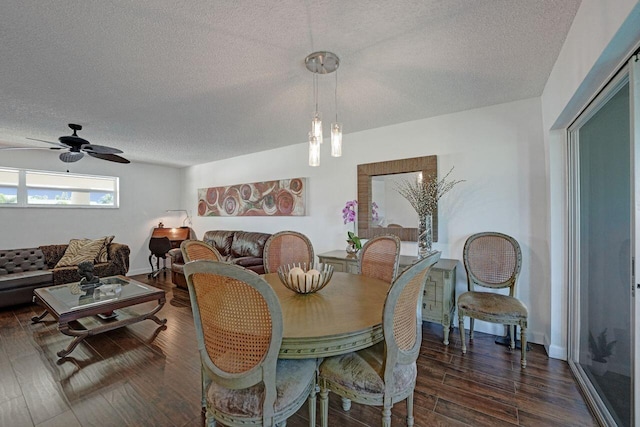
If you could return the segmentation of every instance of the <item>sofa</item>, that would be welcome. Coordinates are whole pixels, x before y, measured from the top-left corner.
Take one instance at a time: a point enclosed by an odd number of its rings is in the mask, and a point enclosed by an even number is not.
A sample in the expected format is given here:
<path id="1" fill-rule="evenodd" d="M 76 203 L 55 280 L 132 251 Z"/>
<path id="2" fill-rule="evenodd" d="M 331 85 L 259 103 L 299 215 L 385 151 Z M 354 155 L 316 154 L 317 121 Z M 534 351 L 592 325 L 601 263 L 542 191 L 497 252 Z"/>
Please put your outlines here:
<path id="1" fill-rule="evenodd" d="M 0 250 L 0 308 L 18 304 L 31 302 L 34 289 L 41 287 L 81 281 L 77 266 L 56 267 L 66 250 L 69 244 L 55 244 L 23 249 Z M 125 275 L 129 268 L 129 260 L 130 248 L 124 244 L 112 242 L 107 247 L 107 262 L 94 264 L 94 274 L 99 277 L 104 277 L 116 275 Z"/>
<path id="2" fill-rule="evenodd" d="M 267 233 L 226 230 L 212 230 L 205 232 L 202 240 L 217 249 L 222 256 L 225 262 L 233 263 L 251 270 L 259 274 L 264 274 L 264 268 L 263 253 L 266 240 L 272 235 Z M 169 251 L 169 255 L 171 259 L 171 276 L 173 284 L 186 289 L 187 285 L 183 270 L 184 264 L 184 260 L 180 249 L 176 248 Z"/>

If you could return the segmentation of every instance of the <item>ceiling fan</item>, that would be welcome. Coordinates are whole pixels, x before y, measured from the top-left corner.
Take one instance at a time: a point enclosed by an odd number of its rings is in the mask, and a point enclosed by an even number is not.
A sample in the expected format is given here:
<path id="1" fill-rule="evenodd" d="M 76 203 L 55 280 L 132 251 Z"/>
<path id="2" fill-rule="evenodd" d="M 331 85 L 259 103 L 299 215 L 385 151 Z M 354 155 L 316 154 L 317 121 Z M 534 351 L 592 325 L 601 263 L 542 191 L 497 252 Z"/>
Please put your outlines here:
<path id="1" fill-rule="evenodd" d="M 118 155 L 124 152 L 120 150 L 112 147 L 99 145 L 95 145 L 77 135 L 77 131 L 82 130 L 81 125 L 71 123 L 67 125 L 73 130 L 73 134 L 69 136 L 62 136 L 58 138 L 58 142 L 54 142 L 31 138 L 26 139 L 43 142 L 54 145 L 55 147 L 46 148 L 26 147 L 4 147 L 0 149 L 34 149 L 69 150 L 62 152 L 59 156 L 60 160 L 66 163 L 75 162 L 83 158 L 85 153 L 93 157 L 104 160 L 120 163 L 130 163 L 130 161 Z"/>

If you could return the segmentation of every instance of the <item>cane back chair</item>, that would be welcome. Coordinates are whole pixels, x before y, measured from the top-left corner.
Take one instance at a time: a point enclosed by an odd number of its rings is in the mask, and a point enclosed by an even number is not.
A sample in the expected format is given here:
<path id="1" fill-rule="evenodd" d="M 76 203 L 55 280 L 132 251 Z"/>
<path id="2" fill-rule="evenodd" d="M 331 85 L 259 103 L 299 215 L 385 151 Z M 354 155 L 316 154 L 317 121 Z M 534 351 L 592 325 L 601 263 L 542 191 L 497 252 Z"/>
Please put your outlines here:
<path id="1" fill-rule="evenodd" d="M 319 372 L 321 419 L 323 427 L 327 427 L 328 419 L 328 392 L 332 391 L 341 396 L 362 404 L 382 407 L 382 427 L 391 426 L 391 409 L 393 404 L 406 399 L 407 411 L 407 426 L 414 426 L 413 407 L 413 397 L 417 374 L 416 362 L 422 341 L 422 327 L 421 310 L 422 294 L 429 271 L 441 256 L 439 251 L 419 261 L 399 275 L 392 284 L 386 299 L 383 311 L 383 329 L 384 341 L 374 346 L 358 351 L 325 359 L 320 365 Z"/>
<path id="2" fill-rule="evenodd" d="M 377 236 L 369 240 L 365 243 L 360 253 L 358 261 L 358 273 L 368 277 L 371 277 L 383 280 L 391 284 L 398 273 L 398 269 L 401 243 L 399 238 L 394 235 Z"/>
<path id="3" fill-rule="evenodd" d="M 183 257 L 185 263 L 197 260 L 201 260 L 222 261 L 223 259 L 222 255 L 212 246 L 203 241 L 195 240 L 186 240 L 181 243 L 180 247 Z"/>
<path id="4" fill-rule="evenodd" d="M 309 397 L 309 425 L 315 427 L 316 359 L 290 360 L 279 360 L 278 355 L 282 340 L 283 321 L 279 301 L 274 291 L 263 278 L 239 266 L 204 260 L 186 263 L 184 269 L 188 284 L 203 374 L 202 390 L 207 426 L 214 427 L 218 421 L 226 426 L 265 426 L 286 425 L 286 419 L 297 411 Z"/>
<path id="5" fill-rule="evenodd" d="M 264 252 L 264 267 L 266 273 L 275 273 L 280 266 L 295 263 L 306 263 L 308 266 L 314 262 L 314 254 L 313 247 L 310 241 L 304 234 L 293 231 L 282 231 L 276 233 L 269 237 L 265 243 Z"/>
<path id="6" fill-rule="evenodd" d="M 476 233 L 469 237 L 465 243 L 463 254 L 463 262 L 467 273 L 468 291 L 459 296 L 457 303 L 460 333 L 462 346 L 462 354 L 466 353 L 464 321 L 465 316 L 470 317 L 469 339 L 473 341 L 474 319 L 509 325 L 511 338 L 510 345 L 511 350 L 515 349 L 514 326 L 520 326 L 521 352 L 521 367 L 526 368 L 526 349 L 527 345 L 526 334 L 528 315 L 527 307 L 514 296 L 516 284 L 522 263 L 522 256 L 520 247 L 515 239 L 505 234 L 494 232 Z M 509 288 L 509 295 L 505 295 L 489 292 L 474 291 L 474 285 L 494 289 Z"/>

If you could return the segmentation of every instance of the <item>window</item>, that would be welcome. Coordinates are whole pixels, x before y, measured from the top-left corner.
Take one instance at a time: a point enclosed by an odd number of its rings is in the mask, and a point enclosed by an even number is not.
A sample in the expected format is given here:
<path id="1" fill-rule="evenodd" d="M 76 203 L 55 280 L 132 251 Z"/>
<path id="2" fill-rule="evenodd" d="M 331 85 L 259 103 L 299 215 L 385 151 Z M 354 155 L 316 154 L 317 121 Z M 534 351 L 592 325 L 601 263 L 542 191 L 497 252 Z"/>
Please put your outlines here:
<path id="1" fill-rule="evenodd" d="M 118 193 L 119 181 L 117 177 L 108 177 L 63 173 L 27 170 L 7 169 L 0 169 L 0 206 L 81 207 L 106 208 L 118 208 Z"/>
<path id="2" fill-rule="evenodd" d="M 19 170 L 0 169 L 0 205 L 17 205 L 18 199 L 17 197 L 19 181 Z"/>

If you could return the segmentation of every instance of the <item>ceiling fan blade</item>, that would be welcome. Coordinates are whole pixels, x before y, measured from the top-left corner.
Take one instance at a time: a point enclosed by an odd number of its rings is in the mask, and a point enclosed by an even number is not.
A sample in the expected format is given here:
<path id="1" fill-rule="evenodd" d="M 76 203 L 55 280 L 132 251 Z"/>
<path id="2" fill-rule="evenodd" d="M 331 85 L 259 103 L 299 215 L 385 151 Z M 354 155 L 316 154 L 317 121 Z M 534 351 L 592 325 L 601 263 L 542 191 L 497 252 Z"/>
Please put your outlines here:
<path id="1" fill-rule="evenodd" d="M 119 154 L 123 153 L 123 151 L 115 148 L 106 146 L 90 144 L 85 144 L 81 146 L 81 150 L 82 150 L 90 154 L 92 153 L 101 154 Z"/>
<path id="2" fill-rule="evenodd" d="M 60 148 L 54 148 L 52 149 L 57 149 L 68 148 L 68 147 L 64 145 L 59 143 L 60 142 L 55 142 L 38 139 L 32 138 L 28 138 L 28 137 L 25 139 L 42 142 L 55 145 Z"/>
<path id="3" fill-rule="evenodd" d="M 68 152 L 64 152 L 59 155 L 60 160 L 66 163 L 76 162 L 83 158 L 84 154 L 81 152 L 75 152 L 72 151 Z"/>
<path id="4" fill-rule="evenodd" d="M 64 149 L 61 147 L 11 147 L 0 147 L 0 150 L 59 150 Z"/>
<path id="5" fill-rule="evenodd" d="M 93 157 L 114 162 L 127 164 L 131 162 L 130 161 L 122 157 L 115 154 L 107 153 L 96 153 L 88 151 L 87 154 L 88 154 Z"/>

